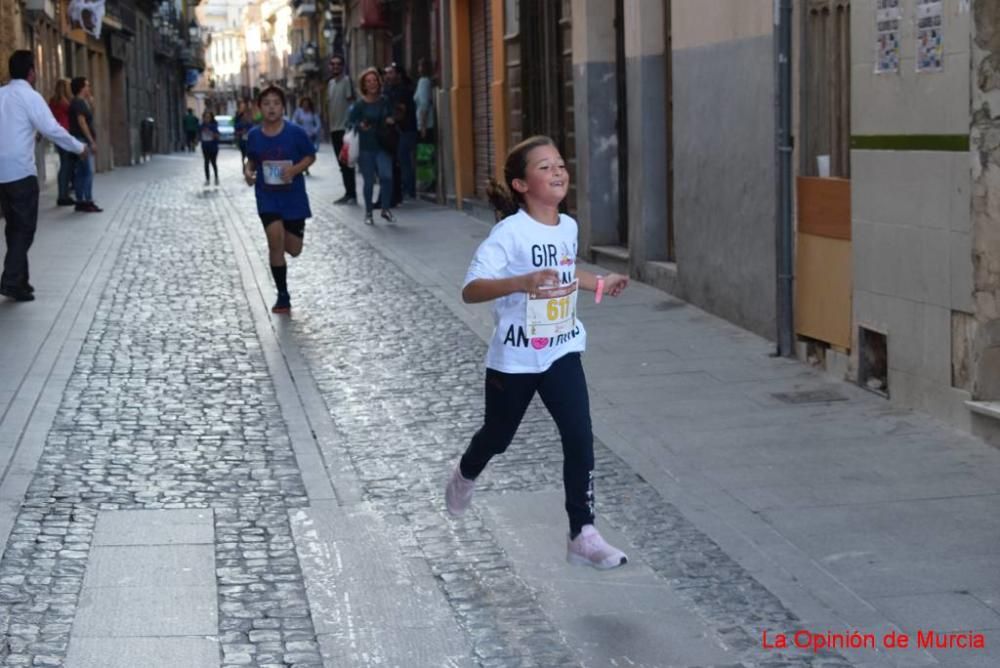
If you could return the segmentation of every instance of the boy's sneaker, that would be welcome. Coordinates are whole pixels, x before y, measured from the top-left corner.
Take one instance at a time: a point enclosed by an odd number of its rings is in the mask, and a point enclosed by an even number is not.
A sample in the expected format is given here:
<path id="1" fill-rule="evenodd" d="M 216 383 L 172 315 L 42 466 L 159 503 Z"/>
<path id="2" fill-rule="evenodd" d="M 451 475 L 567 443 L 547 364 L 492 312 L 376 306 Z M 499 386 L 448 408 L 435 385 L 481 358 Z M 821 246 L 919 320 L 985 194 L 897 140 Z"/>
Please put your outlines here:
<path id="1" fill-rule="evenodd" d="M 471 502 L 474 490 L 475 481 L 466 479 L 461 473 L 460 467 L 457 463 L 446 486 L 445 495 L 447 509 L 450 514 L 454 516 L 462 515 L 467 509 Z"/>
<path id="2" fill-rule="evenodd" d="M 602 570 L 615 568 L 627 563 L 627 556 L 622 551 L 607 543 L 593 525 L 584 525 L 576 538 L 568 541 L 567 552 L 567 562 L 576 565 L 590 566 Z"/>
<path id="3" fill-rule="evenodd" d="M 275 303 L 272 309 L 272 313 L 289 313 L 291 309 L 290 302 L 290 295 L 286 292 L 279 292 Z"/>

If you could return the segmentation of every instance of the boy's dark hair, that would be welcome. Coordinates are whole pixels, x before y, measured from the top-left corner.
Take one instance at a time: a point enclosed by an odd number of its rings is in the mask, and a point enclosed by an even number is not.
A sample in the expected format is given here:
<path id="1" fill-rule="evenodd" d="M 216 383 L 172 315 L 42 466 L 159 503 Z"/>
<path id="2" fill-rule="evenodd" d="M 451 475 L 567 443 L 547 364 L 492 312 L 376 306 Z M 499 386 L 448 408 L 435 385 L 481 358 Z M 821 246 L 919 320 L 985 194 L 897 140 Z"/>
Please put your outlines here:
<path id="1" fill-rule="evenodd" d="M 78 95 L 81 90 L 86 86 L 87 82 L 87 77 L 74 77 L 71 82 L 70 88 L 72 93 L 74 96 Z"/>
<path id="2" fill-rule="evenodd" d="M 30 73 L 35 68 L 34 57 L 30 50 L 16 50 L 10 57 L 8 63 L 8 68 L 11 79 L 27 79 Z"/>
<path id="3" fill-rule="evenodd" d="M 513 180 L 525 178 L 528 154 L 536 148 L 543 146 L 556 146 L 555 142 L 549 137 L 541 135 L 535 135 L 524 140 L 512 148 L 507 155 L 504 168 L 504 183 L 499 182 L 494 178 L 490 178 L 487 189 L 487 195 L 496 212 L 498 220 L 517 213 L 523 201 L 523 196 L 513 186 Z"/>
<path id="4" fill-rule="evenodd" d="M 260 105 L 264 97 L 268 95 L 275 95 L 280 99 L 283 108 L 287 109 L 286 95 L 280 87 L 273 85 L 269 85 L 260 92 L 257 97 L 257 104 Z"/>

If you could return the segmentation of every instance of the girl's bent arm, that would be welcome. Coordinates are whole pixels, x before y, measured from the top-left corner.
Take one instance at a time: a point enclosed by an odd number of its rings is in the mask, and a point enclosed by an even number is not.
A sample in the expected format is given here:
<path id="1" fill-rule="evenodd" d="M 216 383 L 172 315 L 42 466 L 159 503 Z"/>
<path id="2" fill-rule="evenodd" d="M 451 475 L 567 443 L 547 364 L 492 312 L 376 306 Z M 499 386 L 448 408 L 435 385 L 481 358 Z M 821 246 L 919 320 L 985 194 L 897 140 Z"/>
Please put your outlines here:
<path id="1" fill-rule="evenodd" d="M 499 279 L 476 279 L 472 281 L 463 288 L 462 295 L 464 303 L 480 303 L 504 297 L 518 292 L 534 293 L 542 286 L 558 286 L 559 279 L 557 271 L 545 269 L 514 277 Z"/>
<path id="2" fill-rule="evenodd" d="M 490 301 L 507 296 L 514 293 L 523 291 L 523 276 L 519 276 L 501 279 L 477 279 L 471 282 L 463 288 L 462 293 L 463 302 L 471 304 Z"/>

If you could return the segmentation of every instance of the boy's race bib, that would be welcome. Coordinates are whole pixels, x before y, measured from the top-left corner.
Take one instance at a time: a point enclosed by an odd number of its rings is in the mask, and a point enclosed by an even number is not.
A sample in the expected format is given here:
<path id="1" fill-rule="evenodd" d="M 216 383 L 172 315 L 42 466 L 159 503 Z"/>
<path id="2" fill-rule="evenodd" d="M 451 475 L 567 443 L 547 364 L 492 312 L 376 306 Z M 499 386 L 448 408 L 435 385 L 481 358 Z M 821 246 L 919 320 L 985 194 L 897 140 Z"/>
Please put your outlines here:
<path id="1" fill-rule="evenodd" d="M 282 171 L 286 168 L 290 168 L 293 164 L 291 160 L 265 160 L 262 164 L 262 168 L 265 184 L 271 186 L 282 186 L 289 185 L 282 180 Z"/>
<path id="2" fill-rule="evenodd" d="M 578 291 L 578 281 L 574 280 L 571 284 L 543 290 L 539 290 L 538 294 L 529 294 L 526 305 L 526 327 L 529 337 L 552 337 L 573 331 L 575 327 L 575 319 Z"/>

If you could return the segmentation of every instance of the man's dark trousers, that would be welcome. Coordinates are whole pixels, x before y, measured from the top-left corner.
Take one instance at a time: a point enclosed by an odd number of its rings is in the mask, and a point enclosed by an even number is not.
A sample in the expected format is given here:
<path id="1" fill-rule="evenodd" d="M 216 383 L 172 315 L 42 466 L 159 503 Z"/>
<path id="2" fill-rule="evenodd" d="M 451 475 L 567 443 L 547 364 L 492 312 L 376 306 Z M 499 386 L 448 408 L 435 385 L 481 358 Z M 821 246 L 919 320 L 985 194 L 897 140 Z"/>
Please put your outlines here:
<path id="1" fill-rule="evenodd" d="M 33 242 L 37 224 L 39 200 L 39 187 L 37 177 L 31 176 L 16 181 L 0 184 L 0 204 L 5 220 L 5 235 L 7 247 L 0 287 L 7 290 L 21 290 L 28 284 L 29 275 L 28 266 L 28 251 Z"/>
<path id="2" fill-rule="evenodd" d="M 339 161 L 340 152 L 343 145 L 343 139 L 345 134 L 344 130 L 331 131 L 331 139 L 342 177 L 345 188 L 345 196 L 356 199 L 356 182 L 355 169 L 347 166 Z"/>

